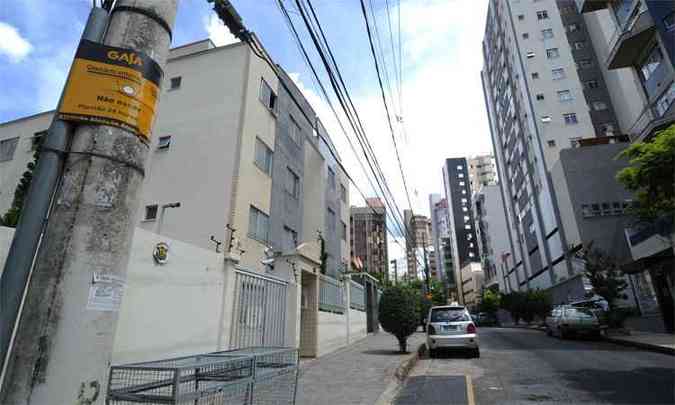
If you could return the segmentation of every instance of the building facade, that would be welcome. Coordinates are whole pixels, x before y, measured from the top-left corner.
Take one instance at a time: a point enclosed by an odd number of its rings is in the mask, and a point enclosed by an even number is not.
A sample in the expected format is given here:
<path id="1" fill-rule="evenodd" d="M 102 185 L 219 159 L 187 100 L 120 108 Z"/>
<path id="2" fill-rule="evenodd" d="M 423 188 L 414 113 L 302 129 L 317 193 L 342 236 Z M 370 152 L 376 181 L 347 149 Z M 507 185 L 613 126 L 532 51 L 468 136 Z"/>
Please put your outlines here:
<path id="1" fill-rule="evenodd" d="M 490 155 L 481 155 L 467 158 L 469 169 L 469 177 L 471 185 L 471 191 L 473 195 L 483 186 L 493 185 L 497 184 L 497 171 L 494 156 Z"/>
<path id="2" fill-rule="evenodd" d="M 484 275 L 484 283 L 485 287 L 508 293 L 513 289 L 507 284 L 506 269 L 507 260 L 510 253 L 506 222 L 505 209 L 499 185 L 495 184 L 481 187 L 473 196 L 473 206 L 477 238 Z"/>
<path id="3" fill-rule="evenodd" d="M 442 170 L 444 185 L 445 197 L 448 208 L 448 219 L 450 238 L 450 244 L 452 251 L 453 274 L 457 283 L 460 300 L 462 295 L 461 271 L 468 263 L 479 262 L 478 248 L 472 209 L 471 208 L 471 193 L 467 160 L 463 158 L 448 158 Z"/>
<path id="4" fill-rule="evenodd" d="M 560 285 L 579 271 L 570 258 L 568 245 L 560 219 L 555 189 L 550 178 L 550 171 L 559 158 L 560 150 L 574 146 L 582 139 L 609 136 L 615 133 L 617 124 L 609 94 L 583 18 L 572 1 L 541 0 L 536 2 L 506 1 L 492 1 L 489 5 L 483 49 L 484 63 L 482 78 L 502 197 L 505 205 L 509 247 L 506 282 L 518 289 L 533 288 L 567 290 L 568 286 Z"/>
<path id="5" fill-rule="evenodd" d="M 386 226 L 386 208 L 379 198 L 366 199 L 366 207 L 360 207 L 352 206 L 350 210 L 351 248 L 352 257 L 359 260 L 366 267 L 363 269 L 371 273 L 380 274 L 385 281 L 390 277 L 387 270 L 389 265 L 388 258 L 388 242 Z"/>
<path id="6" fill-rule="evenodd" d="M 425 257 L 427 262 L 429 262 L 429 248 L 433 246 L 430 233 L 429 219 L 426 216 L 413 214 L 412 210 L 404 209 L 404 224 L 407 232 L 406 245 L 407 277 L 413 279 L 424 277 Z"/>

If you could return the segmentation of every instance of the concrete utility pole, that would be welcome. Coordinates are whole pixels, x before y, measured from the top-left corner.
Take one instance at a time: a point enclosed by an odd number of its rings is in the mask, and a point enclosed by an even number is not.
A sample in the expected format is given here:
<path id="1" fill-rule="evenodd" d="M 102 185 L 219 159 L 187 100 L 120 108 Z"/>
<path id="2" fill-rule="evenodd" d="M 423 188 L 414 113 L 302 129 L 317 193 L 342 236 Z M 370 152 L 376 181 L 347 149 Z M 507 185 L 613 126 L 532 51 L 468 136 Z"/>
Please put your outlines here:
<path id="1" fill-rule="evenodd" d="M 126 270 L 149 146 L 131 131 L 107 125 L 80 125 L 75 132 L 60 189 L 56 193 L 54 206 L 30 283 L 13 350 L 10 355 L 5 382 L 0 398 L 2 405 L 81 404 L 104 404 L 107 380 L 118 316 L 119 303 L 106 309 L 91 305 L 93 285 L 100 281 L 121 293 L 126 281 Z M 104 41 L 106 45 L 130 49 L 145 53 L 163 68 L 166 62 L 178 0 L 117 0 Z"/>

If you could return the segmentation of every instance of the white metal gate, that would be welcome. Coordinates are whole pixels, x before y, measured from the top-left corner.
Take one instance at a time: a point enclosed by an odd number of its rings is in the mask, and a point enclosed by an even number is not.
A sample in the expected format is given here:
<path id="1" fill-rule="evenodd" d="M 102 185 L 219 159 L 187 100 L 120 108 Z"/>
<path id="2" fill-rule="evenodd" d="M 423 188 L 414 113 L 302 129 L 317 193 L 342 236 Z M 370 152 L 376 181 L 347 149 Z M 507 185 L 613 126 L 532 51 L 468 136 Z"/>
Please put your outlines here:
<path id="1" fill-rule="evenodd" d="M 287 296 L 287 282 L 283 280 L 269 276 L 247 271 L 242 269 L 235 269 L 235 291 L 233 314 L 233 325 L 229 348 L 234 349 L 256 346 L 284 346 L 285 340 Z"/>

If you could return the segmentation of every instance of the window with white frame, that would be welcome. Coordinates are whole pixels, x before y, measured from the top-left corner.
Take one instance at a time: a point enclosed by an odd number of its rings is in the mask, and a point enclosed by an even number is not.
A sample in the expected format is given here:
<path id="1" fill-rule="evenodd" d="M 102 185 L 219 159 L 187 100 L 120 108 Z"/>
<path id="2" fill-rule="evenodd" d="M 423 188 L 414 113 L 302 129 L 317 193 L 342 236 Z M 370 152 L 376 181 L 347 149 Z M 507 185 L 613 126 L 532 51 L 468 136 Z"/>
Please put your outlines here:
<path id="1" fill-rule="evenodd" d="M 544 123 L 550 123 L 551 121 L 551 117 L 549 116 L 542 116 L 541 118 L 541 122 Z"/>
<path id="2" fill-rule="evenodd" d="M 555 59 L 559 57 L 560 56 L 558 48 L 549 48 L 546 50 L 547 58 L 550 59 Z"/>
<path id="3" fill-rule="evenodd" d="M 542 20 L 547 19 L 549 18 L 548 13 L 546 10 L 541 10 L 543 11 L 537 11 L 537 16 L 538 20 Z"/>
<path id="4" fill-rule="evenodd" d="M 172 77 L 170 80 L 170 86 L 169 90 L 175 90 L 180 88 L 182 83 L 182 77 L 180 76 L 176 76 L 178 77 Z"/>
<path id="5" fill-rule="evenodd" d="M 458 173 L 458 178 L 464 178 L 464 174 L 462 173 Z"/>
<path id="6" fill-rule="evenodd" d="M 527 55 L 526 55 L 528 59 L 531 59 L 535 57 L 535 52 L 531 51 L 527 52 Z"/>
<path id="7" fill-rule="evenodd" d="M 248 236 L 261 242 L 266 243 L 269 241 L 269 216 L 263 212 L 252 205 L 251 204 L 249 212 L 249 223 Z"/>
<path id="8" fill-rule="evenodd" d="M 471 225 L 469 224 L 465 224 L 464 227 L 466 230 L 471 230 Z"/>
<path id="9" fill-rule="evenodd" d="M 573 125 L 578 123 L 577 117 L 576 113 L 566 113 L 568 114 L 563 114 L 564 121 L 566 125 Z"/>
<path id="10" fill-rule="evenodd" d="M 13 138 L 7 139 L 0 141 L 0 162 L 9 161 L 13 159 L 15 151 L 18 145 L 19 137 L 15 137 Z"/>
<path id="11" fill-rule="evenodd" d="M 571 101 L 573 98 L 570 90 L 562 90 L 557 92 L 558 97 L 561 102 Z"/>
<path id="12" fill-rule="evenodd" d="M 277 96 L 269 85 L 265 80 L 261 78 L 261 83 L 260 88 L 259 99 L 267 109 L 274 113 L 276 113 Z"/>
<path id="13" fill-rule="evenodd" d="M 459 184 L 461 186 L 465 186 L 465 182 L 464 181 L 460 181 Z"/>
<path id="14" fill-rule="evenodd" d="M 171 143 L 171 136 L 169 135 L 167 136 L 163 136 L 159 137 L 157 149 L 160 150 L 169 148 Z"/>
<path id="15" fill-rule="evenodd" d="M 551 70 L 553 80 L 560 80 L 565 78 L 566 77 L 565 72 L 563 68 L 557 68 Z"/>
<path id="16" fill-rule="evenodd" d="M 267 174 L 271 176 L 272 164 L 272 159 L 273 153 L 269 147 L 263 142 L 258 138 L 256 138 L 255 155 L 255 163 L 257 167 Z"/>

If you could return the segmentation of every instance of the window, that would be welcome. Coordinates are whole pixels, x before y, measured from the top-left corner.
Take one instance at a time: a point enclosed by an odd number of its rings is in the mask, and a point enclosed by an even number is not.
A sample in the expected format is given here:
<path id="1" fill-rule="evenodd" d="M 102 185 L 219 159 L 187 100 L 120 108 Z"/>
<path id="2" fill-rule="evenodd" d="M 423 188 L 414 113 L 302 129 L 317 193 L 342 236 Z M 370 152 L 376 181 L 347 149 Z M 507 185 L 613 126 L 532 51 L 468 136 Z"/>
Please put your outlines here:
<path id="1" fill-rule="evenodd" d="M 44 130 L 35 133 L 32 138 L 31 147 L 31 151 L 34 151 L 33 152 L 38 150 L 42 144 L 48 133 L 48 130 Z"/>
<path id="2" fill-rule="evenodd" d="M 612 210 L 611 212 L 610 204 L 606 202 L 604 202 L 601 204 L 602 210 L 602 215 L 605 216 L 611 215 Z"/>
<path id="3" fill-rule="evenodd" d="M 519 14 L 518 16 L 518 20 L 520 20 L 520 21 L 524 20 L 524 16 L 523 14 Z"/>
<path id="4" fill-rule="evenodd" d="M 594 89 L 599 88 L 599 82 L 596 80 L 590 80 L 586 82 L 585 81 L 585 86 L 589 89 Z"/>
<path id="5" fill-rule="evenodd" d="M 548 14 L 546 10 L 541 10 L 543 11 L 537 11 L 537 16 L 538 20 L 540 20 L 549 19 Z"/>
<path id="6" fill-rule="evenodd" d="M 14 153 L 18 144 L 19 137 L 14 137 L 16 138 L 12 138 L 0 141 L 0 162 L 9 161 L 13 159 Z"/>
<path id="7" fill-rule="evenodd" d="M 565 78 L 566 77 L 565 72 L 563 68 L 555 68 L 557 69 L 552 69 L 552 76 L 553 80 L 560 80 Z"/>
<path id="8" fill-rule="evenodd" d="M 471 256 L 472 258 L 476 256 L 475 255 L 474 253 L 470 251 L 468 254 L 470 258 Z"/>
<path id="9" fill-rule="evenodd" d="M 336 188 L 336 179 L 334 170 L 330 167 L 328 167 L 328 182 L 331 190 L 335 190 Z"/>
<path id="10" fill-rule="evenodd" d="M 573 148 L 580 146 L 580 140 L 583 138 L 581 137 L 573 137 L 568 139 L 570 139 L 570 146 Z"/>
<path id="11" fill-rule="evenodd" d="M 533 79 L 537 79 L 539 78 L 539 74 L 536 72 L 535 72 L 531 74 L 532 78 Z"/>
<path id="12" fill-rule="evenodd" d="M 575 113 L 569 113 L 567 114 L 563 114 L 564 121 L 566 125 L 570 125 L 577 124 L 578 122 L 577 117 Z"/>
<path id="13" fill-rule="evenodd" d="M 557 92 L 558 97 L 561 102 L 571 101 L 573 99 L 570 90 L 563 90 Z"/>
<path id="14" fill-rule="evenodd" d="M 545 29 L 541 31 L 542 33 L 542 37 L 545 39 L 549 39 L 554 37 L 553 30 L 551 29 Z"/>
<path id="15" fill-rule="evenodd" d="M 161 136 L 159 139 L 157 149 L 161 150 L 162 149 L 168 149 L 170 146 L 171 140 L 171 136 Z"/>
<path id="16" fill-rule="evenodd" d="M 614 134 L 614 125 L 610 123 L 606 123 L 601 125 L 601 132 L 606 136 L 613 136 Z"/>
<path id="17" fill-rule="evenodd" d="M 544 94 L 537 94 L 536 97 L 537 100 L 544 100 Z"/>
<path id="18" fill-rule="evenodd" d="M 459 184 L 461 186 L 465 186 L 465 182 L 464 181 L 460 181 Z"/>
<path id="19" fill-rule="evenodd" d="M 471 225 L 469 224 L 465 224 L 464 227 L 466 230 L 471 230 Z"/>
<path id="20" fill-rule="evenodd" d="M 578 67 L 581 68 L 590 68 L 592 65 L 592 61 L 589 59 L 580 59 L 578 62 Z"/>
<path id="21" fill-rule="evenodd" d="M 470 221 L 470 217 L 466 215 L 463 216 L 464 222 L 468 222 Z"/>
<path id="22" fill-rule="evenodd" d="M 600 214 L 600 205 L 596 203 L 591 205 L 592 213 L 593 216 L 599 216 Z"/>
<path id="23" fill-rule="evenodd" d="M 286 250 L 290 250 L 296 247 L 297 245 L 297 232 L 291 228 L 287 226 L 284 226 L 283 249 Z"/>
<path id="24" fill-rule="evenodd" d="M 523 39 L 528 39 L 529 37 L 529 33 L 523 33 L 522 36 Z"/>
<path id="25" fill-rule="evenodd" d="M 464 204 L 468 203 L 467 202 L 467 199 L 465 198 L 461 198 L 461 202 Z"/>
<path id="26" fill-rule="evenodd" d="M 458 173 L 458 178 L 464 178 L 464 174 L 462 173 Z"/>
<path id="27" fill-rule="evenodd" d="M 581 212 L 583 217 L 591 217 L 592 215 L 590 210 L 590 206 L 587 204 L 582 204 L 581 207 Z"/>
<path id="28" fill-rule="evenodd" d="M 154 204 L 153 205 L 149 205 L 145 207 L 145 216 L 144 220 L 147 221 L 153 221 L 157 218 L 158 206 L 159 205 Z"/>
<path id="29" fill-rule="evenodd" d="M 530 59 L 534 58 L 535 56 L 535 52 L 531 51 L 527 52 L 527 58 Z"/>
<path id="30" fill-rule="evenodd" d="M 272 112 L 276 112 L 276 106 L 277 96 L 267 82 L 263 79 L 261 79 L 261 83 L 260 90 L 259 99 L 263 104 L 267 108 Z"/>
<path id="31" fill-rule="evenodd" d="M 650 78 L 660 65 L 663 59 L 663 56 L 660 48 L 658 44 L 654 46 L 654 47 L 649 54 L 642 63 L 639 64 L 638 68 L 640 69 L 641 75 L 644 81 L 646 81 Z"/>
<path id="32" fill-rule="evenodd" d="M 673 12 L 663 18 L 664 26 L 667 32 L 675 29 L 675 12 Z"/>
<path id="33" fill-rule="evenodd" d="M 567 25 L 568 32 L 575 32 L 579 30 L 580 30 L 580 28 L 579 24 L 574 23 Z"/>
<path id="34" fill-rule="evenodd" d="M 673 82 L 668 89 L 657 101 L 656 105 L 656 109 L 659 116 L 663 116 L 668 110 L 675 99 L 675 82 Z"/>
<path id="35" fill-rule="evenodd" d="M 593 101 L 592 104 L 593 109 L 597 111 L 605 110 L 608 108 L 606 103 L 602 101 Z"/>
<path id="36" fill-rule="evenodd" d="M 457 165 L 457 170 L 461 170 L 459 171 L 463 170 L 463 166 L 461 165 Z"/>
<path id="37" fill-rule="evenodd" d="M 620 202 L 613 202 L 612 205 L 612 214 L 615 215 L 621 215 L 623 212 L 622 207 Z"/>
<path id="38" fill-rule="evenodd" d="M 290 138 L 297 144 L 300 145 L 302 140 L 301 135 L 301 129 L 300 127 L 293 117 L 289 115 L 289 129 L 288 133 Z"/>
<path id="39" fill-rule="evenodd" d="M 551 121 L 551 117 L 549 116 L 542 116 L 541 119 L 542 123 L 550 123 Z"/>
<path id="40" fill-rule="evenodd" d="M 556 141 L 554 140 L 548 140 L 547 143 L 548 146 L 551 147 L 555 147 L 556 145 Z"/>
<path id="41" fill-rule="evenodd" d="M 331 208 L 327 208 L 327 210 L 328 232 L 332 235 L 334 235 L 336 231 L 336 217 L 335 213 Z"/>
<path id="42" fill-rule="evenodd" d="M 272 153 L 271 149 L 264 144 L 259 138 L 256 138 L 255 155 L 255 163 L 257 167 L 267 174 L 271 176 L 272 164 Z"/>
<path id="43" fill-rule="evenodd" d="M 347 191 L 345 186 L 341 184 L 340 185 L 340 197 L 342 202 L 346 204 L 347 202 Z"/>
<path id="44" fill-rule="evenodd" d="M 269 216 L 255 207 L 251 205 L 249 213 L 249 223 L 248 236 L 261 242 L 267 243 L 269 239 Z"/>
<path id="45" fill-rule="evenodd" d="M 575 41 L 573 45 L 576 50 L 580 50 L 585 48 L 586 46 L 586 42 L 584 41 L 577 41 L 576 43 Z"/>
<path id="46" fill-rule="evenodd" d="M 343 221 L 339 221 L 341 222 L 341 237 L 343 241 L 346 241 L 347 239 L 347 229 L 346 225 Z"/>
<path id="47" fill-rule="evenodd" d="M 468 212 L 468 208 L 466 207 L 462 207 L 462 211 L 464 212 Z"/>
<path id="48" fill-rule="evenodd" d="M 300 185 L 299 177 L 289 168 L 287 168 L 287 178 L 286 191 L 293 197 L 297 199 L 299 197 Z"/>
<path id="49" fill-rule="evenodd" d="M 170 79 L 170 89 L 168 90 L 175 90 L 181 87 L 182 79 L 181 75 Z"/>
<path id="50" fill-rule="evenodd" d="M 466 190 L 464 188 L 463 190 L 462 188 L 461 193 L 465 195 L 466 194 Z"/>
<path id="51" fill-rule="evenodd" d="M 560 57 L 558 48 L 550 48 L 546 50 L 548 60 L 549 59 L 554 59 Z"/>
<path id="52" fill-rule="evenodd" d="M 472 240 L 472 234 L 467 234 L 467 240 Z"/>

